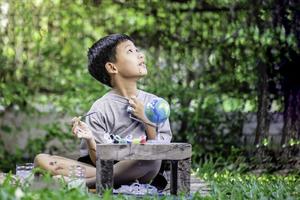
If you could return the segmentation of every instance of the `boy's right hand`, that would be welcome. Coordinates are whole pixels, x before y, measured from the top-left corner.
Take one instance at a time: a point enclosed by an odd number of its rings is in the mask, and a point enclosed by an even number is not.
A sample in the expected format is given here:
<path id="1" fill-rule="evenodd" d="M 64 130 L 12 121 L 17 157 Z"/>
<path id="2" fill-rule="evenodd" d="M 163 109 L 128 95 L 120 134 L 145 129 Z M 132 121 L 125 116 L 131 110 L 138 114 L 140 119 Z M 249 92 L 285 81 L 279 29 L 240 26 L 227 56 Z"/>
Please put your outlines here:
<path id="1" fill-rule="evenodd" d="M 77 137 L 77 138 L 81 138 L 89 140 L 94 138 L 94 137 L 91 131 L 86 123 L 82 122 L 80 117 L 76 117 L 72 119 L 72 131 L 73 135 Z"/>

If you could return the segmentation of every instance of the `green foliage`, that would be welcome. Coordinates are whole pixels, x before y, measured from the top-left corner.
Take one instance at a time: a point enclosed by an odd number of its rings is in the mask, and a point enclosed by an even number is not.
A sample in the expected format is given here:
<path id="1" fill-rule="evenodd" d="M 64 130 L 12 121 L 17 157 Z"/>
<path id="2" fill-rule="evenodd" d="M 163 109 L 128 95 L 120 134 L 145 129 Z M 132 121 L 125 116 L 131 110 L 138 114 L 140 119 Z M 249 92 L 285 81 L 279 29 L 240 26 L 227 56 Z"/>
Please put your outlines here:
<path id="1" fill-rule="evenodd" d="M 65 200 L 72 199 L 96 199 L 100 198 L 97 195 L 85 193 L 79 190 L 75 189 L 68 190 L 65 182 L 61 181 L 57 181 L 51 178 L 49 175 L 45 174 L 42 179 L 31 183 L 26 185 L 19 182 L 15 180 L 12 176 L 8 176 L 5 180 L 0 189 L 0 198 L 4 200 L 15 199 L 31 200 L 36 199 L 67 199 Z"/>
<path id="2" fill-rule="evenodd" d="M 134 1 L 99 1 L 95 4 L 90 1 L 63 1 L 57 0 L 45 1 L 30 0 L 26 1 L 1 1 L 0 43 L 1 47 L 0 52 L 0 104 L 4 109 L 17 105 L 23 110 L 28 107 L 32 109 L 36 104 L 53 104 L 57 111 L 77 115 L 87 112 L 94 101 L 103 95 L 108 89 L 92 78 L 87 71 L 87 50 L 96 40 L 108 34 L 117 32 L 129 34 L 146 54 L 149 76 L 140 81 L 140 88 L 166 98 L 171 104 L 171 122 L 174 134 L 174 141 L 186 141 L 193 144 L 194 156 L 196 160 L 208 152 L 229 152 L 232 145 L 239 146 L 242 123 L 246 112 L 257 112 L 257 84 L 259 73 L 257 63 L 263 62 L 272 75 L 268 81 L 281 88 L 281 73 L 275 66 L 280 60 L 290 57 L 289 52 L 293 50 L 299 53 L 296 35 L 285 27 L 273 24 L 273 0 L 265 1 L 263 6 L 254 4 L 250 1 L 240 0 L 230 1 L 226 0 L 210 1 L 150 1 L 146 0 Z M 275 111 L 283 111 L 283 99 L 278 91 L 273 93 L 273 100 L 277 106 Z M 43 141 L 35 141 L 30 154 L 43 148 Z M 287 10 L 288 21 L 294 18 L 291 10 Z"/>
<path id="3" fill-rule="evenodd" d="M 206 196 L 201 195 L 201 190 L 191 196 L 190 199 L 204 199 L 208 200 L 219 199 L 290 199 L 297 199 L 300 194 L 300 179 L 299 175 L 289 175 L 287 176 L 271 175 L 266 174 L 259 176 L 248 174 L 243 174 L 226 170 L 213 173 L 208 176 L 208 173 L 198 169 L 198 175 L 208 183 L 211 190 Z M 9 174 L 2 184 L 0 186 L 0 198 L 4 200 L 15 199 L 24 199 L 28 200 L 35 199 L 60 199 L 62 198 L 66 200 L 89 199 L 99 199 L 98 195 L 81 191 L 77 189 L 68 189 L 67 183 L 61 180 L 58 181 L 53 179 L 46 173 L 37 169 L 35 171 L 43 174 L 43 177 L 28 185 L 21 184 L 17 181 Z M 172 196 L 166 196 L 160 197 L 152 196 L 136 197 L 132 195 L 118 195 L 112 196 L 110 190 L 107 190 L 101 198 L 104 199 L 116 199 L 120 200 L 135 199 L 161 199 L 170 200 L 176 198 Z M 188 197 L 181 195 L 176 199 L 185 199 Z"/>
<path id="4" fill-rule="evenodd" d="M 7 172 L 11 171 L 15 169 L 17 163 L 24 162 L 23 151 L 18 148 L 16 149 L 14 153 L 12 153 L 8 151 L 1 147 L 0 150 L 1 154 L 0 155 L 0 161 L 1 159 L 0 165 L 1 171 Z M 1 146 L 4 146 L 2 141 L 0 142 Z"/>
<path id="5" fill-rule="evenodd" d="M 211 155 L 206 157 L 205 161 L 199 164 L 195 172 L 199 177 L 209 183 L 211 190 L 209 198 L 214 199 L 298 199 L 299 195 L 300 181 L 299 173 L 286 175 L 268 174 L 266 173 L 257 175 L 248 172 L 244 174 L 243 170 L 249 167 L 241 157 L 233 163 L 231 159 L 235 157 L 232 157 L 225 161 L 220 157 L 217 158 Z M 234 166 L 233 168 L 229 166 Z"/>
<path id="6" fill-rule="evenodd" d="M 265 175 L 258 177 L 254 175 L 249 174 L 243 175 L 230 173 L 226 171 L 222 173 L 215 173 L 214 175 L 212 187 L 212 196 L 218 199 L 271 199 L 296 199 L 300 196 L 299 190 L 300 184 L 298 176 L 290 175 L 286 177 L 281 176 L 269 175 Z"/>

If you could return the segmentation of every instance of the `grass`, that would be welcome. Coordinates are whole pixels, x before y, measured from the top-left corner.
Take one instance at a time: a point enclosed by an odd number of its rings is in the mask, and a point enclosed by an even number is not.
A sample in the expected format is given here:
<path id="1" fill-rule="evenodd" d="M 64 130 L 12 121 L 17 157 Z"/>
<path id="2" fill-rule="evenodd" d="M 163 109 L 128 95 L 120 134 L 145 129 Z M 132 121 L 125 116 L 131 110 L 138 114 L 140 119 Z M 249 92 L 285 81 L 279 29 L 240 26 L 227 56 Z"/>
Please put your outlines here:
<path id="1" fill-rule="evenodd" d="M 209 195 L 204 197 L 199 193 L 194 194 L 193 196 L 187 197 L 183 195 L 176 197 L 168 196 L 164 197 L 146 196 L 142 198 L 138 198 L 131 196 L 126 196 L 122 195 L 116 196 L 112 196 L 108 190 L 101 198 L 106 200 L 115 199 L 119 200 L 132 199 L 162 199 L 167 200 L 172 199 L 204 199 L 209 200 L 218 199 L 222 200 L 229 199 L 287 199 L 292 200 L 300 199 L 300 179 L 299 174 L 290 174 L 286 176 L 268 174 L 256 175 L 249 173 L 243 173 L 228 169 L 216 171 L 213 166 L 209 167 L 213 163 L 206 162 L 196 169 L 195 173 L 210 184 L 211 188 Z M 0 187 L 0 199 L 3 200 L 19 199 L 26 200 L 37 200 L 41 199 L 45 200 L 60 199 L 68 200 L 99 199 L 97 195 L 74 189 L 69 190 L 64 182 L 54 182 L 52 178 L 48 175 L 45 175 L 43 179 L 39 182 L 29 187 L 20 185 L 18 182 L 14 182 L 12 178 L 9 175 Z"/>
<path id="2" fill-rule="evenodd" d="M 222 157 L 208 155 L 195 171 L 197 175 L 206 181 L 211 184 L 211 191 L 210 195 L 207 199 L 257 199 L 280 199 L 278 200 L 288 199 L 292 200 L 300 199 L 300 176 L 299 171 L 285 175 L 281 175 L 273 173 L 264 173 L 257 175 L 249 171 L 249 163 L 245 162 L 245 158 L 242 156 L 235 156 L 234 159 L 229 157 L 227 161 Z"/>
<path id="3" fill-rule="evenodd" d="M 291 175 L 285 176 L 264 174 L 259 176 L 248 173 L 244 174 L 236 173 L 227 171 L 223 171 L 214 173 L 212 177 L 206 178 L 205 179 L 210 182 L 212 189 L 210 199 L 281 199 L 279 200 L 288 199 L 300 199 L 300 179 L 299 175 Z"/>

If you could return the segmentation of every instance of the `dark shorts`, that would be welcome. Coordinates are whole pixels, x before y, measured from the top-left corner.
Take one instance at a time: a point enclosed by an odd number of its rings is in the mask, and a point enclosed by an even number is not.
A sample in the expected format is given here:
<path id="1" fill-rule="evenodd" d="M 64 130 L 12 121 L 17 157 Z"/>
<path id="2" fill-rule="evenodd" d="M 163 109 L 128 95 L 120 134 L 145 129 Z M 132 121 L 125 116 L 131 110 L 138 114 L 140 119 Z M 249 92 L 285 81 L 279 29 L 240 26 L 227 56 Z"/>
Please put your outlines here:
<path id="1" fill-rule="evenodd" d="M 151 184 L 151 185 L 155 186 L 158 190 L 162 190 L 166 187 L 167 183 L 167 181 L 165 177 L 164 178 L 163 173 L 165 166 L 165 164 L 164 161 L 159 172 L 155 178 L 153 180 Z M 81 162 L 92 165 L 95 167 L 96 167 L 93 163 L 89 155 L 85 156 L 78 158 L 78 161 Z M 120 161 L 114 161 L 114 165 L 115 164 Z"/>
<path id="2" fill-rule="evenodd" d="M 84 156 L 77 159 L 77 161 L 81 162 L 95 166 L 91 159 L 89 155 L 85 156 Z"/>
<path id="3" fill-rule="evenodd" d="M 85 156 L 84 156 L 77 159 L 77 161 L 92 165 L 92 166 L 96 167 L 92 161 L 89 155 Z M 115 164 L 120 161 L 114 161 L 114 165 Z"/>

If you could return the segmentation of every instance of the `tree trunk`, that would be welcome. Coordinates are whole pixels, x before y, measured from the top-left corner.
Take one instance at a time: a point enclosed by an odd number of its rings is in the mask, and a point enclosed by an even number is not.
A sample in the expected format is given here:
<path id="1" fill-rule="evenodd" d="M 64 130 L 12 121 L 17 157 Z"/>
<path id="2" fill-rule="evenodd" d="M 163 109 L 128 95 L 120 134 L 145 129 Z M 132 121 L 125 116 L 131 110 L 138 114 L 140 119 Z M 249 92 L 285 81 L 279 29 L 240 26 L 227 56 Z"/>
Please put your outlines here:
<path id="1" fill-rule="evenodd" d="M 300 59 L 300 55 L 295 50 L 291 49 L 289 52 L 289 58 L 284 58 L 281 63 L 283 80 L 284 104 L 284 125 L 282 137 L 281 142 L 282 145 L 288 145 L 291 139 L 299 139 L 300 125 L 300 81 L 297 73 L 297 69 Z M 285 28 L 287 37 L 290 34 L 295 34 L 297 41 L 297 46 L 300 50 L 300 30 L 299 26 L 300 22 L 300 11 L 296 9 L 296 1 L 290 0 L 286 0 L 285 2 L 279 1 L 277 5 L 278 18 L 278 23 Z M 288 9 L 290 9 L 292 13 L 292 20 L 287 19 Z M 286 51 L 283 49 L 282 55 Z"/>
<path id="2" fill-rule="evenodd" d="M 296 139 L 294 140 L 300 139 L 299 137 L 300 125 L 300 91 L 299 87 L 297 88 L 289 88 L 289 89 L 285 91 L 285 99 L 284 120 L 284 127 L 281 142 L 281 144 L 285 146 L 289 146 L 289 141 L 292 139 Z"/>
<path id="3" fill-rule="evenodd" d="M 300 82 L 297 71 L 300 61 L 300 54 L 295 50 L 288 47 L 288 49 L 282 48 L 281 51 L 282 58 L 280 63 L 282 78 L 282 82 L 284 98 L 284 126 L 281 141 L 281 145 L 286 148 L 283 149 L 283 157 L 287 158 L 294 155 L 298 152 L 293 150 L 299 150 L 299 146 L 293 144 L 292 140 L 296 141 L 300 139 Z M 284 27 L 286 35 L 294 34 L 296 37 L 298 51 L 300 48 L 300 13 L 299 9 L 296 9 L 300 4 L 293 0 L 288 0 L 282 1 L 278 0 L 275 13 L 276 25 Z M 290 10 L 292 18 L 288 19 L 288 14 Z M 290 57 L 285 56 L 287 51 L 289 56 Z M 289 46 L 287 43 L 286 46 Z"/>
<path id="4" fill-rule="evenodd" d="M 257 120 L 257 124 L 255 136 L 255 140 L 254 142 L 255 146 L 262 143 L 262 139 L 266 137 L 268 134 L 269 125 L 268 112 L 269 103 L 268 92 L 268 83 L 267 64 L 260 60 L 258 62 L 258 82 L 257 86 L 258 94 L 258 103 Z M 259 18 L 259 8 L 263 3 L 263 1 L 255 0 L 257 1 L 254 1 L 253 11 L 252 12 L 255 19 L 255 23 L 256 23 L 259 29 L 260 33 L 264 31 L 263 21 Z"/>
<path id="5" fill-rule="evenodd" d="M 268 128 L 269 123 L 268 114 L 269 101 L 268 94 L 268 81 L 267 83 L 268 78 L 267 71 L 267 67 L 265 63 L 260 62 L 258 65 L 258 74 L 259 78 L 258 83 L 258 101 L 257 122 L 257 126 L 256 131 L 254 144 L 257 145 L 257 144 L 261 144 L 261 140 L 267 136 L 268 134 Z"/>

